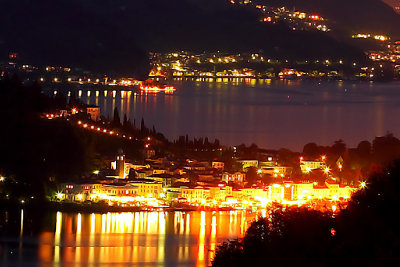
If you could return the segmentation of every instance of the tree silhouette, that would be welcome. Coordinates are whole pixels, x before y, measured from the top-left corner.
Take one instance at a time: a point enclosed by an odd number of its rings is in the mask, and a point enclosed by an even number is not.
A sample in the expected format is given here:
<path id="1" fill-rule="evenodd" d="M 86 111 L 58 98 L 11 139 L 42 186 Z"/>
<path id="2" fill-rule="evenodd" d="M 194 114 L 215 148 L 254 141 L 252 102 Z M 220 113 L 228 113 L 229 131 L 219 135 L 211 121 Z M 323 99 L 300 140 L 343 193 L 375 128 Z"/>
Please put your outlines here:
<path id="1" fill-rule="evenodd" d="M 119 127 L 121 126 L 121 122 L 119 114 L 117 107 L 115 107 L 113 115 L 113 120 L 112 122 L 114 127 Z"/>

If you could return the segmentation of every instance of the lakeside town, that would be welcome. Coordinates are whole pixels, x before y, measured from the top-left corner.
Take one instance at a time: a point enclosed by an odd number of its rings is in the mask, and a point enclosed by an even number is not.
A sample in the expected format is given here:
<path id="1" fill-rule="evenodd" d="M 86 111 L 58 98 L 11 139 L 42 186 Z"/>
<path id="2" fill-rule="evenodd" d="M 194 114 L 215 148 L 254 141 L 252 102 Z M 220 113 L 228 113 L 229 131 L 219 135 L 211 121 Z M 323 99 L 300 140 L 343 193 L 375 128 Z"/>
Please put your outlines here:
<path id="1" fill-rule="evenodd" d="M 341 58 L 320 58 L 297 60 L 269 56 L 260 51 L 242 53 L 210 52 L 197 53 L 188 51 L 181 51 L 165 53 L 149 52 L 150 65 L 148 85 L 133 77 L 122 77 L 118 75 L 96 74 L 84 69 L 65 66 L 51 66 L 39 67 L 23 61 L 18 53 L 13 52 L 9 54 L 7 61 L 0 62 L 0 72 L 5 73 L 18 73 L 20 77 L 28 81 L 33 81 L 37 79 L 42 83 L 57 85 L 59 84 L 99 85 L 148 88 L 158 83 L 164 83 L 174 79 L 192 79 L 211 82 L 237 82 L 242 79 L 289 79 L 348 80 L 387 81 L 396 80 L 400 77 L 400 41 L 392 39 L 388 36 L 382 34 L 364 33 L 356 33 L 351 38 L 359 42 L 373 43 L 372 47 L 365 50 L 365 58 L 361 60 L 348 60 Z"/>
<path id="2" fill-rule="evenodd" d="M 101 204 L 129 209 L 159 209 L 157 208 L 192 210 L 203 209 L 207 210 L 240 209 L 252 211 L 276 204 L 303 206 L 323 211 L 327 210 L 334 211 L 344 207 L 354 192 L 367 185 L 361 175 L 350 171 L 341 156 L 331 158 L 323 154 L 313 159 L 312 154 L 305 149 L 305 154 L 259 149 L 255 146 L 248 148 L 242 146 L 236 147 L 226 147 L 219 145 L 219 140 L 210 143 L 207 138 L 190 141 L 186 135 L 175 141 L 172 149 L 161 149 L 164 139 L 154 130 L 148 130 L 142 121 L 140 131 L 124 117 L 124 124 L 120 123 L 118 111 L 114 110 L 114 121 L 109 121 L 101 116 L 100 107 L 87 105 L 71 100 L 65 109 L 57 109 L 50 113 L 42 114 L 41 119 L 52 121 L 58 120 L 64 121 L 88 134 L 99 135 L 135 143 L 140 143 L 139 156 L 130 159 L 121 148 L 114 152 L 115 156 L 103 158 L 103 168 L 94 170 L 81 178 L 57 183 L 56 189 L 48 197 L 52 202 L 81 204 L 90 210 L 90 204 Z M 345 145 L 339 140 L 335 145 L 339 149 L 338 156 L 345 151 Z M 176 147 L 183 148 L 186 152 L 178 156 L 176 152 Z"/>

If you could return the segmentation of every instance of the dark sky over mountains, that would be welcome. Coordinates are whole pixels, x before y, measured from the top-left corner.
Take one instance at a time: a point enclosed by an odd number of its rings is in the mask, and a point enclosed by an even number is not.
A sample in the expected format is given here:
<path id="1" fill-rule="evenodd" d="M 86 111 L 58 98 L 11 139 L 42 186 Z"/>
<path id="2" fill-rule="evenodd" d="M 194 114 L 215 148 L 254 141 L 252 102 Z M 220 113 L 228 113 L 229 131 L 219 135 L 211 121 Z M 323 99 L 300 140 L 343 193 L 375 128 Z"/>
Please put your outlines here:
<path id="1" fill-rule="evenodd" d="M 263 50 L 267 55 L 292 58 L 345 57 L 362 57 L 361 51 L 338 42 L 323 34 L 306 32 L 295 32 L 288 30 L 285 25 L 266 25 L 259 22 L 255 10 L 230 5 L 227 0 L 149 0 L 143 1 L 121 0 L 12 0 L 0 0 L 1 7 L 0 26 L 0 51 L 2 59 L 10 51 L 17 51 L 26 63 L 78 66 L 99 72 L 111 71 L 126 75 L 146 73 L 148 64 L 147 51 L 174 51 L 179 50 L 204 51 L 254 51 Z"/>

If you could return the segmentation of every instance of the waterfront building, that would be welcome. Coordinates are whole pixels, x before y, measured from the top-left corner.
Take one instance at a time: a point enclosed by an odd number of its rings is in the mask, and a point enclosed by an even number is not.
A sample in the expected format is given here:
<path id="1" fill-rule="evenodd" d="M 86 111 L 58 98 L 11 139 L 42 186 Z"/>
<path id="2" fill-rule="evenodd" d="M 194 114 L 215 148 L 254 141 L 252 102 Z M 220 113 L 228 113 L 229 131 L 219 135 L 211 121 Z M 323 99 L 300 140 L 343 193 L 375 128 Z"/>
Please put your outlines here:
<path id="1" fill-rule="evenodd" d="M 163 193 L 163 190 L 162 183 L 157 181 L 153 181 L 146 179 L 139 179 L 129 183 L 129 184 L 137 187 L 137 193 L 136 191 L 137 196 L 140 196 L 154 198 L 159 198 L 161 193 Z"/>
<path id="2" fill-rule="evenodd" d="M 94 196 L 97 195 L 101 194 L 102 190 L 102 184 L 95 182 L 97 183 L 65 183 L 61 185 L 61 194 L 63 194 L 63 199 L 70 201 L 72 201 L 81 202 L 94 200 Z"/>
<path id="3" fill-rule="evenodd" d="M 91 105 L 86 107 L 86 112 L 89 116 L 92 121 L 99 121 L 100 119 L 100 107 L 98 106 Z"/>

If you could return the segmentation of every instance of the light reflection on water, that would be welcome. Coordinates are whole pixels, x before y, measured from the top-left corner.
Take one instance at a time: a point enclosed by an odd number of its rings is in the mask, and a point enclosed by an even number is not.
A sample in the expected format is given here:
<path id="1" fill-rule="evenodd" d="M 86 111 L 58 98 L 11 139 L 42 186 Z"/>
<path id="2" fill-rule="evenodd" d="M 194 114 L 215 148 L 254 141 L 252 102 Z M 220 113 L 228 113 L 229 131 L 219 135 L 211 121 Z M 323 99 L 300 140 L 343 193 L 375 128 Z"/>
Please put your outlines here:
<path id="1" fill-rule="evenodd" d="M 0 237 L 0 264 L 4 264 L 27 266 L 64 266 L 70 264 L 81 264 L 85 266 L 102 266 L 127 264 L 133 266 L 208 266 L 218 245 L 224 241 L 237 238 L 243 236 L 250 222 L 255 219 L 256 215 L 240 211 L 224 212 L 145 212 L 94 214 L 74 214 L 58 212 L 52 215 L 53 225 L 47 228 L 54 230 L 43 230 L 33 236 L 23 232 L 24 213 L 21 209 L 20 237 Z M 12 245 L 14 241 L 19 244 L 18 248 Z M 1 246 L 2 242 L 9 245 Z"/>
<path id="2" fill-rule="evenodd" d="M 238 81 L 232 80 L 216 79 L 216 82 L 194 81 L 172 81 L 177 90 L 174 94 L 144 94 L 136 92 L 129 93 L 112 90 L 97 94 L 94 88 L 89 97 L 84 88 L 80 98 L 84 103 L 100 105 L 103 116 L 112 117 L 116 106 L 122 119 L 124 114 L 138 125 L 143 116 L 148 127 L 154 126 L 169 138 L 176 139 L 181 135 L 188 134 L 193 137 L 219 138 L 222 144 L 231 145 L 255 143 L 262 147 L 273 148 L 286 147 L 295 150 L 301 150 L 304 144 L 311 142 L 328 145 L 341 138 L 351 146 L 355 146 L 362 140 L 370 140 L 389 131 L 400 136 L 400 124 L 391 118 L 400 116 L 400 82 L 386 83 L 350 82 L 339 81 L 335 82 L 283 81 L 244 79 Z"/>

